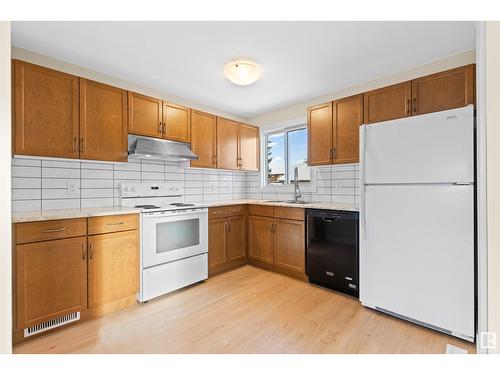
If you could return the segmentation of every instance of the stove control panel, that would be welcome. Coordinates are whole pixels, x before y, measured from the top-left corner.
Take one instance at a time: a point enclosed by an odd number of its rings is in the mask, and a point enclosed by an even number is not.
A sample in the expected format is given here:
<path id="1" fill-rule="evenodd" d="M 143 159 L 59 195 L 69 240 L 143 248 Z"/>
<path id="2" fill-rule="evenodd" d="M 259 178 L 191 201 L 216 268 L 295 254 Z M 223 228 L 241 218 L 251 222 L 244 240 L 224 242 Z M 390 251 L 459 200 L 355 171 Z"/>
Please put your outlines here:
<path id="1" fill-rule="evenodd" d="M 182 183 L 178 182 L 168 182 L 166 183 L 120 183 L 120 189 L 121 197 L 151 197 L 174 196 L 178 196 L 183 195 L 183 188 Z"/>

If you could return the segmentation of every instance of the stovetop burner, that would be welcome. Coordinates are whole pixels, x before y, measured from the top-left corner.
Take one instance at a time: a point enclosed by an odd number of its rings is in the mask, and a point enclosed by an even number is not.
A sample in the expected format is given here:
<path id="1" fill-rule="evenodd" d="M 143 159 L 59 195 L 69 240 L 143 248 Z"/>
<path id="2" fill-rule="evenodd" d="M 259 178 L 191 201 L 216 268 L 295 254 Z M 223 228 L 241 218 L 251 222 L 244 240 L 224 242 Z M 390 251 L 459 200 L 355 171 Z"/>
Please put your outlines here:
<path id="1" fill-rule="evenodd" d="M 194 204 L 186 203 L 182 203 L 178 202 L 180 203 L 171 203 L 170 205 L 178 207 L 189 207 L 194 206 Z"/>
<path id="2" fill-rule="evenodd" d="M 139 205 L 135 206 L 135 208 L 150 209 L 157 209 L 161 207 L 154 205 L 150 205 L 144 204 L 146 205 Z"/>

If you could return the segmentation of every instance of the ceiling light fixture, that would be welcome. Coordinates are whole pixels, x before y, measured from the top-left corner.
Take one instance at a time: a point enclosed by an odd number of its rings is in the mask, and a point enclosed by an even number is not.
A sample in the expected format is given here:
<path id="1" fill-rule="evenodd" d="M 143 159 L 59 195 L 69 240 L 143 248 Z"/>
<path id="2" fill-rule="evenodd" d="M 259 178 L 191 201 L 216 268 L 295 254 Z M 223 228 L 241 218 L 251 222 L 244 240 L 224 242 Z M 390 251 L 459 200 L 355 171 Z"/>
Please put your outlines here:
<path id="1" fill-rule="evenodd" d="M 248 60 L 236 60 L 238 61 L 233 61 L 225 65 L 224 70 L 224 75 L 232 82 L 238 85 L 249 85 L 253 83 L 258 80 L 261 76 L 261 70 L 259 66 L 253 62 Z"/>

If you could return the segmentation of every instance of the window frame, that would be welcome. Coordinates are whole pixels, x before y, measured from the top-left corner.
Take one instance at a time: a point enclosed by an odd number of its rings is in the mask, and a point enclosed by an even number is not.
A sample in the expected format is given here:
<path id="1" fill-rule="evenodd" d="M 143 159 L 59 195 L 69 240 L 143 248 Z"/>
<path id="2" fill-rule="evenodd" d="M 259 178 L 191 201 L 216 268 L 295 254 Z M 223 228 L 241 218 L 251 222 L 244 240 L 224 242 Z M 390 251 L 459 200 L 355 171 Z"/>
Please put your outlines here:
<path id="1" fill-rule="evenodd" d="M 289 183 L 289 160 L 288 133 L 293 131 L 305 129 L 307 133 L 308 131 L 307 123 L 301 121 L 301 123 L 296 125 L 280 128 L 273 128 L 263 132 L 261 139 L 262 139 L 261 146 L 262 163 L 261 186 L 263 190 L 293 190 L 293 183 Z M 280 133 L 284 133 L 284 145 L 285 179 L 285 184 L 275 184 L 269 185 L 268 180 L 268 164 L 267 151 L 268 137 Z M 310 166 L 310 182 L 300 182 L 301 190 L 305 192 L 312 192 L 316 190 L 316 169 Z"/>

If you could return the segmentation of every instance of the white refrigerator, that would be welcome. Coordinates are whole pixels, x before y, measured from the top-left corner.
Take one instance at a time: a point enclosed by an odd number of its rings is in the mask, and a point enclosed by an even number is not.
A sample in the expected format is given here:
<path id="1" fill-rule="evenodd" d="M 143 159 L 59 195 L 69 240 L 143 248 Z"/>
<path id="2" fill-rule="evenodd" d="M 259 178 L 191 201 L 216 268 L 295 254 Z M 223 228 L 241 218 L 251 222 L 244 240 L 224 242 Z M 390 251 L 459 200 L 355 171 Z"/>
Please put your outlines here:
<path id="1" fill-rule="evenodd" d="M 360 126 L 360 300 L 363 305 L 470 341 L 474 341 L 475 329 L 475 223 L 474 160 L 474 118 L 473 105 L 462 108 L 367 125 Z"/>

